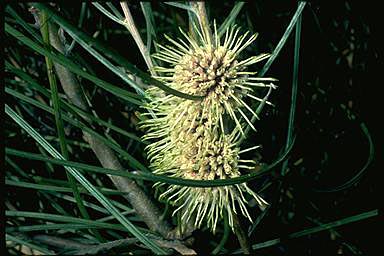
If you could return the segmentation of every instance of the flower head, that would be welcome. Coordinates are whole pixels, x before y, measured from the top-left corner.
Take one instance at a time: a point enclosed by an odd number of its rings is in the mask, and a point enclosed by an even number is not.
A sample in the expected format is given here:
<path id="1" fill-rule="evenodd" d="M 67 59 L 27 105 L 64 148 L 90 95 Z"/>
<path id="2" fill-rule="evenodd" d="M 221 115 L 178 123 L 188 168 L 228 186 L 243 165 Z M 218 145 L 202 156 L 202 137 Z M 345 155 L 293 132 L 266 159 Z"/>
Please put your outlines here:
<path id="1" fill-rule="evenodd" d="M 268 78 L 259 78 L 255 76 L 256 72 L 247 71 L 247 67 L 269 57 L 268 53 L 240 60 L 239 54 L 256 39 L 257 35 L 253 35 L 247 38 L 248 32 L 238 37 L 240 29 L 234 26 L 226 31 L 224 39 L 219 37 L 215 25 L 213 37 L 209 37 L 197 31 L 199 36 L 195 39 L 181 31 L 186 40 L 167 38 L 172 45 L 157 45 L 162 50 L 153 56 L 169 64 L 168 68 L 159 66 L 153 69 L 162 75 L 155 76 L 172 88 L 184 93 L 203 96 L 203 100 L 199 101 L 188 100 L 171 95 L 164 95 L 162 91 L 154 86 L 146 91 L 153 100 L 145 107 L 156 116 L 143 122 L 142 127 L 147 128 L 147 134 L 142 138 L 154 141 L 147 147 L 148 158 L 155 173 L 195 180 L 211 180 L 232 178 L 241 176 L 241 169 L 253 169 L 257 163 L 251 160 L 240 160 L 239 138 L 244 134 L 243 130 L 246 124 L 255 129 L 247 114 L 256 117 L 258 116 L 246 102 L 247 98 L 259 101 L 263 100 L 253 95 L 255 89 L 261 87 L 276 88 L 272 83 L 276 79 Z M 219 218 L 226 210 L 230 226 L 233 227 L 233 217 L 238 211 L 251 220 L 246 205 L 247 201 L 244 194 L 252 196 L 263 209 L 267 203 L 249 188 L 246 183 L 230 186 L 206 188 L 184 187 L 177 185 L 168 185 L 167 189 L 159 196 L 167 199 L 177 207 L 174 213 L 181 211 L 181 226 L 184 227 L 191 220 L 197 228 L 206 220 L 208 226 L 215 230 Z M 160 186 L 165 184 L 155 184 Z"/>

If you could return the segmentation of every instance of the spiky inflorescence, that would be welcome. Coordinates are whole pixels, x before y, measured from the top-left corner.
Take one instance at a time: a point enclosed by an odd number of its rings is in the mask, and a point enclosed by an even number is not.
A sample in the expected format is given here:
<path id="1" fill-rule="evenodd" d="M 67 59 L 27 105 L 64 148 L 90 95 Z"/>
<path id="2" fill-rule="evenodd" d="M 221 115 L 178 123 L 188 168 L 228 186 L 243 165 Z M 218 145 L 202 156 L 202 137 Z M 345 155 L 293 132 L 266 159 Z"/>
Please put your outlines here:
<path id="1" fill-rule="evenodd" d="M 239 29 L 234 26 L 226 31 L 223 41 L 218 37 L 215 25 L 213 37 L 198 32 L 198 40 L 181 31 L 187 41 L 168 39 L 173 45 L 163 46 L 157 45 L 162 50 L 153 57 L 169 63 L 170 67 L 155 67 L 155 71 L 164 75 L 155 77 L 172 88 L 187 94 L 204 96 L 203 100 L 199 101 L 188 100 L 172 95 L 166 95 L 159 89 L 155 87 L 150 88 L 146 91 L 153 100 L 145 107 L 151 112 L 144 114 L 153 117 L 144 121 L 142 127 L 147 128 L 147 134 L 142 138 L 155 141 L 147 147 L 148 158 L 155 173 L 188 179 L 203 180 L 209 180 L 233 178 L 241 175 L 240 169 L 252 169 L 256 166 L 253 160 L 240 160 L 239 139 L 243 134 L 245 123 L 255 129 L 244 111 L 245 108 L 253 116 L 258 116 L 245 102 L 246 97 L 260 101 L 264 101 L 252 94 L 255 88 L 262 87 L 275 88 L 272 78 L 259 78 L 255 76 L 256 72 L 248 72 L 246 67 L 269 57 L 269 54 L 262 54 L 238 61 L 239 54 L 256 39 L 257 35 L 252 35 L 246 40 L 248 32 L 238 37 Z M 244 193 L 251 195 L 256 200 L 260 207 L 264 208 L 267 203 L 249 188 L 246 183 L 230 186 L 206 188 L 186 187 L 175 185 L 169 185 L 166 191 L 159 198 L 166 198 L 177 207 L 174 213 L 181 211 L 181 228 L 185 227 L 190 220 L 196 227 L 200 227 L 204 219 L 214 232 L 219 217 L 223 215 L 223 210 L 227 211 L 230 226 L 233 227 L 233 216 L 239 208 L 241 213 L 252 221 L 245 205 L 248 201 L 244 198 Z"/>

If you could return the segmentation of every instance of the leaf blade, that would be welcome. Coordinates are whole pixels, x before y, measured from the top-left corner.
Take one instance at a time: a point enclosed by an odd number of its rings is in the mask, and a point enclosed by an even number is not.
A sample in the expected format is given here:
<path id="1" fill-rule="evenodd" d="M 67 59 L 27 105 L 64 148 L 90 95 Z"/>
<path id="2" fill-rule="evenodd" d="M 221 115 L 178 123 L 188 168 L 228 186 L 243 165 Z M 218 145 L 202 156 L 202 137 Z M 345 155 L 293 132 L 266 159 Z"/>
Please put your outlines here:
<path id="1" fill-rule="evenodd" d="M 71 167 L 65 167 L 74 177 L 81 184 L 112 214 L 127 230 L 155 253 L 160 254 L 167 254 L 167 252 L 161 248 L 155 243 L 149 239 L 140 231 L 127 219 L 115 207 L 101 192 L 97 189 L 77 170 Z M 6 113 L 22 128 L 30 135 L 54 157 L 63 160 L 63 156 L 56 151 L 50 144 L 27 123 L 16 113 L 6 104 L 5 109 Z"/>

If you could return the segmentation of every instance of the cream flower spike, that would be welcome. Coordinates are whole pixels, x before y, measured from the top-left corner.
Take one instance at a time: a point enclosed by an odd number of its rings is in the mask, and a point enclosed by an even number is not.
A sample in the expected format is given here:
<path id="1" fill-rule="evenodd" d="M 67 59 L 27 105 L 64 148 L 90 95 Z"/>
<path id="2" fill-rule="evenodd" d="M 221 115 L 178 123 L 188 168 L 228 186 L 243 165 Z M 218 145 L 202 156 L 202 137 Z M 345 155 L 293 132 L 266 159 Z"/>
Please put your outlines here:
<path id="1" fill-rule="evenodd" d="M 240 160 L 240 154 L 248 150 L 240 150 L 239 145 L 240 136 L 244 136 L 244 129 L 247 125 L 256 130 L 249 117 L 259 117 L 245 101 L 249 100 L 264 101 L 253 94 L 254 90 L 267 88 L 274 89 L 274 78 L 258 78 L 255 72 L 247 71 L 248 67 L 269 57 L 268 53 L 240 60 L 238 55 L 256 39 L 257 34 L 248 36 L 248 32 L 239 36 L 240 29 L 235 26 L 227 29 L 223 39 L 218 37 L 215 23 L 211 42 L 197 30 L 197 40 L 180 30 L 184 38 L 175 40 L 166 36 L 171 45 L 157 45 L 160 50 L 154 57 L 170 65 L 166 67 L 157 66 L 153 69 L 160 75 L 154 77 L 174 89 L 188 94 L 203 96 L 203 100 L 199 101 L 189 100 L 172 95 L 166 95 L 155 86 L 146 90 L 152 101 L 144 107 L 154 113 L 157 117 L 143 121 L 141 126 L 148 131 L 142 138 L 152 142 L 146 149 L 153 173 L 188 179 L 199 180 L 210 180 L 234 178 L 241 176 L 240 169 L 252 170 L 257 166 L 253 160 Z M 157 183 L 156 186 L 166 186 L 165 192 L 161 193 L 160 198 L 165 198 L 176 207 L 174 213 L 180 212 L 181 218 L 180 226 L 183 230 L 191 220 L 195 227 L 199 227 L 205 222 L 214 233 L 218 222 L 224 215 L 223 210 L 227 213 L 229 224 L 233 229 L 233 215 L 240 213 L 252 221 L 246 206 L 247 202 L 245 194 L 254 198 L 262 210 L 268 204 L 244 183 L 230 186 L 201 188 Z"/>

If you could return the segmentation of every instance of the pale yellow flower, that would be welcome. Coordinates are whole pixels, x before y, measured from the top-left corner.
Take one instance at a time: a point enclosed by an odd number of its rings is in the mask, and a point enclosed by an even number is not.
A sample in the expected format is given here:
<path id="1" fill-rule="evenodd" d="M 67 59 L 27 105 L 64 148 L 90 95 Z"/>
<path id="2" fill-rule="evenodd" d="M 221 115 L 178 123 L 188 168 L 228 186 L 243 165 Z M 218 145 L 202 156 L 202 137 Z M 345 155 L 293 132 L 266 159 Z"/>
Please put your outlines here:
<path id="1" fill-rule="evenodd" d="M 254 95 L 254 89 L 275 88 L 272 78 L 258 78 L 255 72 L 248 71 L 248 66 L 270 57 L 267 53 L 241 60 L 239 54 L 256 39 L 257 35 L 248 36 L 248 32 L 239 36 L 240 29 L 234 26 L 226 31 L 224 38 L 218 38 L 215 25 L 212 42 L 200 33 L 197 40 L 181 31 L 186 40 L 167 38 L 172 45 L 157 45 L 161 51 L 155 54 L 154 57 L 168 63 L 168 67 L 157 66 L 153 69 L 161 75 L 155 77 L 170 87 L 187 94 L 204 96 L 202 101 L 189 100 L 172 95 L 165 95 L 160 89 L 153 87 L 146 91 L 152 100 L 146 107 L 156 116 L 146 120 L 142 125 L 148 131 L 143 138 L 152 142 L 147 148 L 150 166 L 154 173 L 195 180 L 212 180 L 239 177 L 242 169 L 253 169 L 256 164 L 253 160 L 240 160 L 239 138 L 243 135 L 246 124 L 255 129 L 249 118 L 257 115 L 245 101 L 250 100 L 262 101 Z M 226 210 L 230 226 L 233 227 L 233 215 L 240 213 L 252 221 L 246 206 L 247 202 L 245 194 L 252 196 L 262 209 L 268 204 L 244 183 L 231 186 L 206 188 L 187 187 L 157 183 L 157 186 L 167 186 L 167 190 L 159 196 L 167 199 L 176 207 L 174 213 L 181 211 L 181 228 L 191 220 L 197 228 L 204 222 L 215 231 L 218 220 Z"/>

